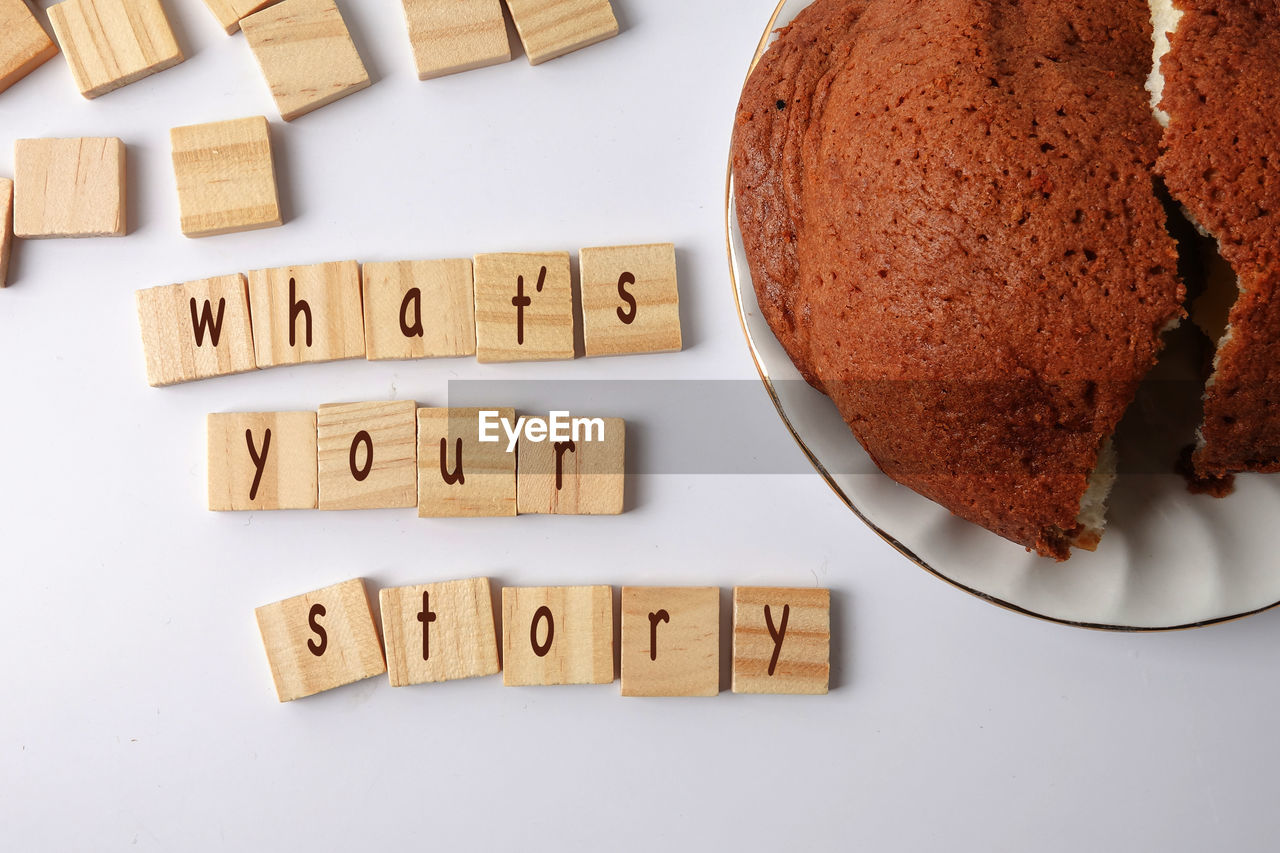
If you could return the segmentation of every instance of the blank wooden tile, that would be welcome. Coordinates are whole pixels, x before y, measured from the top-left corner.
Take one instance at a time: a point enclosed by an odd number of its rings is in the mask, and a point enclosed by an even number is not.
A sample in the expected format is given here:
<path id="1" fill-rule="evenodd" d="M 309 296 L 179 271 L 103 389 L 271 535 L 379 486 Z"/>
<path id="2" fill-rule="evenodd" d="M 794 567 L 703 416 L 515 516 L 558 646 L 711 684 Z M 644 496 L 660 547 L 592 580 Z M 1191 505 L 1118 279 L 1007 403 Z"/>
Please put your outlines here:
<path id="1" fill-rule="evenodd" d="M 315 509 L 317 505 L 317 463 L 316 412 L 268 412 L 264 413 L 221 413 L 207 415 L 208 459 L 208 504 L 211 511 Z"/>
<path id="2" fill-rule="evenodd" d="M 257 608 L 255 614 L 280 702 L 291 701 L 385 673 L 386 667 L 382 647 L 362 579 L 358 578 Z"/>
<path id="3" fill-rule="evenodd" d="M 0 289 L 7 286 L 7 275 L 13 240 L 12 226 L 13 198 L 13 182 L 6 178 L 0 178 Z"/>
<path id="4" fill-rule="evenodd" d="M 481 408 L 424 408 L 417 411 L 418 453 L 418 509 L 420 517 L 516 516 L 516 452 L 507 452 L 507 439 L 499 426 L 500 441 L 483 443 L 478 440 Z M 510 408 L 496 408 L 484 411 L 497 412 L 496 416 L 514 424 L 515 412 Z"/>
<path id="5" fill-rule="evenodd" d="M 475 311 L 478 361 L 496 362 L 570 359 L 574 357 L 574 331 L 570 263 L 568 253 L 509 253 L 476 255 L 475 260 Z"/>
<path id="6" fill-rule="evenodd" d="M 611 683 L 614 677 L 612 588 L 608 586 L 580 586 L 576 587 L 504 587 L 502 591 L 503 625 L 503 681 L 506 686 L 592 684 Z"/>
<path id="7" fill-rule="evenodd" d="M 830 615 L 830 594 L 828 589 L 805 588 L 800 589 L 754 587 L 736 587 L 734 592 L 733 663 L 733 693 L 796 694 L 827 694 L 829 685 Z"/>
<path id="8" fill-rule="evenodd" d="M 615 418 L 602 418 L 603 439 L 595 428 L 582 428 L 576 441 L 571 435 L 568 441 L 532 441 L 523 431 L 519 441 L 517 483 L 519 514 L 608 515 L 623 512 L 625 467 L 625 421 Z"/>
<path id="9" fill-rule="evenodd" d="M 507 0 L 507 4 L 531 64 L 536 65 L 617 35 L 619 28 L 609 0 Z"/>
<path id="10" fill-rule="evenodd" d="M 23 0 L 0 0 L 0 93 L 57 54 L 58 49 Z"/>
<path id="11" fill-rule="evenodd" d="M 279 1 L 277 0 L 204 0 L 205 4 L 228 34 L 236 33 L 240 28 L 240 21 L 252 14 Z"/>
<path id="12" fill-rule="evenodd" d="M 416 403 L 410 400 L 322 405 L 318 412 L 318 449 L 319 509 L 342 510 L 415 507 L 417 502 Z"/>
<path id="13" fill-rule="evenodd" d="M 360 358 L 365 355 L 359 267 L 355 260 L 251 271 L 248 276 L 251 312 L 256 358 L 259 367 Z"/>
<path id="14" fill-rule="evenodd" d="M 337 5 L 331 0 L 284 0 L 241 20 L 241 28 L 257 59 L 283 119 L 290 121 L 368 87 L 371 80 L 356 49 Z"/>
<path id="15" fill-rule="evenodd" d="M 259 116 L 234 120 L 174 128 L 170 131 L 173 163 L 179 199 L 181 231 L 188 237 L 200 237 L 274 227 L 282 224 L 268 121 Z"/>
<path id="16" fill-rule="evenodd" d="M 155 387 L 256 370 L 246 280 L 242 273 L 213 278 L 141 290 L 136 293 L 136 303 L 145 356 L 148 383 Z"/>
<path id="17" fill-rule="evenodd" d="M 587 356 L 595 356 L 678 351 L 682 348 L 682 340 L 674 245 L 669 244 L 583 248 L 580 253 L 584 342 Z"/>
<path id="18" fill-rule="evenodd" d="M 92 99 L 181 63 L 184 59 L 160 0 L 66 0 L 48 8 L 50 21 L 78 88 L 85 97 Z"/>
<path id="19" fill-rule="evenodd" d="M 15 144 L 15 235 L 24 238 L 122 236 L 126 234 L 125 177 L 125 147 L 121 140 L 113 138 L 80 138 L 76 139 L 19 139 Z"/>
<path id="20" fill-rule="evenodd" d="M 370 360 L 473 356 L 476 352 L 472 263 L 470 259 L 365 263 L 362 268 L 366 354 Z"/>
<path id="21" fill-rule="evenodd" d="M 500 671 L 496 632 L 489 578 L 476 578 L 380 590 L 380 600 L 390 682 L 393 687 L 493 675 Z"/>
<path id="22" fill-rule="evenodd" d="M 623 696 L 716 696 L 719 691 L 719 590 L 714 587 L 622 587 L 621 691 Z"/>
<path id="23" fill-rule="evenodd" d="M 506 62 L 511 59 L 511 50 L 500 0 L 403 0 L 408 31 L 420 79 L 425 80 Z"/>

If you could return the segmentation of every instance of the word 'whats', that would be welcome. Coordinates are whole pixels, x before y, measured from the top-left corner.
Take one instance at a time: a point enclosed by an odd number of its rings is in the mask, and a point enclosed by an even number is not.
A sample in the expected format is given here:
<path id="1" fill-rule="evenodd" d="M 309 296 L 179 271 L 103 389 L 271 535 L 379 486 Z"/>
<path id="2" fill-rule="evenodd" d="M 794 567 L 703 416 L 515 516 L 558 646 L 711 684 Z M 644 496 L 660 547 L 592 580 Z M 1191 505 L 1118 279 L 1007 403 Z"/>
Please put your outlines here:
<path id="1" fill-rule="evenodd" d="M 350 261 L 260 270 L 137 291 L 136 298 L 149 384 L 162 386 L 284 365 L 361 358 L 376 360 L 474 356 L 481 362 L 531 361 L 575 358 L 576 315 L 569 253 L 483 254 L 467 259 L 360 264 Z M 678 351 L 682 346 L 674 245 L 658 244 L 580 250 L 581 326 L 586 356 L 599 356 Z"/>
<path id="2" fill-rule="evenodd" d="M 608 586 L 502 588 L 501 661 L 489 578 L 477 578 L 384 589 L 380 593 L 383 646 L 360 578 L 258 608 L 256 615 L 279 700 L 289 701 L 386 673 L 394 687 L 493 675 L 502 671 L 504 686 L 607 684 L 615 680 L 613 588 Z M 720 692 L 720 589 L 713 587 L 622 587 L 620 635 L 621 693 L 625 696 L 714 696 Z M 734 693 L 826 694 L 830 670 L 830 591 L 819 588 L 736 587 L 733 594 L 732 637 L 732 689 Z"/>

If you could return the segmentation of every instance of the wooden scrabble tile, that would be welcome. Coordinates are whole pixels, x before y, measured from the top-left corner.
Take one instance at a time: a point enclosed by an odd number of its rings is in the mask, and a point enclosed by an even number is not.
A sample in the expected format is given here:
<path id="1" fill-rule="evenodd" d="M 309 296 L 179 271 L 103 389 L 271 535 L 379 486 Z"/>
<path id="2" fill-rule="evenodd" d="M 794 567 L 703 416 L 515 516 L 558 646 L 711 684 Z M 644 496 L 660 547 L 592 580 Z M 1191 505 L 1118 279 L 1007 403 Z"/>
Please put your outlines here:
<path id="1" fill-rule="evenodd" d="M 317 467 L 316 412 L 269 412 L 209 414 L 207 420 L 208 460 L 208 504 L 211 511 L 315 509 L 317 505 Z"/>
<path id="2" fill-rule="evenodd" d="M 585 684 L 604 684 L 614 680 L 612 588 L 608 586 L 581 586 L 577 587 L 504 587 L 502 591 L 503 626 L 503 681 L 506 686 Z"/>
<path id="3" fill-rule="evenodd" d="M 478 361 L 495 362 L 570 359 L 574 358 L 574 324 L 569 255 L 565 253 L 510 253 L 506 254 L 484 254 L 475 256 L 475 311 Z"/>
<path id="4" fill-rule="evenodd" d="M 673 244 L 585 248 L 580 251 L 584 342 L 587 356 L 679 351 L 682 346 L 675 254 Z"/>
<path id="5" fill-rule="evenodd" d="M 600 423 L 598 430 L 593 426 L 581 430 L 575 440 L 571 434 L 568 441 L 533 441 L 522 431 L 518 446 L 517 501 L 519 514 L 617 515 L 623 512 L 625 468 L 625 421 L 617 418 L 592 419 Z"/>
<path id="6" fill-rule="evenodd" d="M 476 352 L 472 263 L 470 259 L 368 263 L 362 266 L 363 302 L 367 359 L 371 360 L 474 356 Z"/>
<path id="7" fill-rule="evenodd" d="M 359 268 L 355 260 L 251 271 L 248 276 L 252 324 L 257 364 L 262 367 L 363 357 L 365 353 Z"/>
<path id="8" fill-rule="evenodd" d="M 0 93 L 57 54 L 58 49 L 38 21 L 24 0 L 0 0 Z"/>
<path id="9" fill-rule="evenodd" d="M 714 587 L 622 587 L 621 691 L 623 696 L 716 696 L 719 690 L 719 590 Z"/>
<path id="10" fill-rule="evenodd" d="M 181 63 L 184 59 L 160 0 L 65 0 L 48 8 L 49 19 L 77 86 L 84 97 L 92 99 Z"/>
<path id="11" fill-rule="evenodd" d="M 273 227 L 282 225 L 268 122 L 264 116 L 174 128 L 170 132 L 173 163 L 179 199 L 182 233 L 189 237 L 201 237 Z"/>
<path id="12" fill-rule="evenodd" d="M 403 0 L 407 26 L 420 81 L 506 62 L 511 59 L 511 50 L 500 0 Z"/>
<path id="13" fill-rule="evenodd" d="M 416 403 L 410 400 L 322 405 L 318 412 L 318 452 L 319 508 L 325 510 L 342 510 L 415 507 L 417 503 Z"/>
<path id="14" fill-rule="evenodd" d="M 500 425 L 492 432 L 500 436 L 497 442 L 478 441 L 482 411 L 495 413 L 491 420 L 503 419 L 514 424 L 516 414 L 512 408 L 481 409 L 477 408 L 424 408 L 417 411 L 418 455 L 418 511 L 420 517 L 516 516 L 516 489 L 517 453 L 507 451 L 507 441 Z"/>
<path id="15" fill-rule="evenodd" d="M 155 387 L 256 370 L 246 279 L 241 273 L 213 278 L 141 290 L 136 293 L 136 304 L 145 355 L 148 383 Z"/>
<path id="16" fill-rule="evenodd" d="M 122 236 L 126 234 L 125 175 L 125 147 L 121 140 L 113 138 L 81 138 L 77 139 L 19 139 L 15 144 L 15 235 L 24 238 Z"/>
<path id="17" fill-rule="evenodd" d="M 279 700 L 287 702 L 386 673 L 383 651 L 362 579 L 356 578 L 342 583 L 257 608 L 255 614 Z"/>
<path id="18" fill-rule="evenodd" d="M 284 0 L 240 20 L 241 28 L 257 59 L 283 119 L 290 121 L 368 87 L 371 81 L 334 0 Z"/>
<path id="19" fill-rule="evenodd" d="M 380 590 L 380 600 L 390 682 L 393 687 L 493 675 L 500 671 L 496 633 L 489 578 L 476 578 Z"/>
<path id="20" fill-rule="evenodd" d="M 807 588 L 799 589 L 752 587 L 736 587 L 734 593 L 732 689 L 734 693 L 795 694 L 827 694 L 829 685 L 830 615 L 830 594 L 828 589 Z"/>
<path id="21" fill-rule="evenodd" d="M 210 10 L 229 35 L 237 32 L 240 28 L 240 22 L 246 17 L 265 8 L 279 0 L 204 0 L 205 4 Z"/>
<path id="22" fill-rule="evenodd" d="M 0 178 L 0 288 L 6 287 L 9 261 L 13 242 L 12 222 L 13 200 L 13 182 L 6 178 Z"/>
<path id="23" fill-rule="evenodd" d="M 609 0 L 507 0 L 507 5 L 531 64 L 536 65 L 618 35 L 619 29 Z"/>

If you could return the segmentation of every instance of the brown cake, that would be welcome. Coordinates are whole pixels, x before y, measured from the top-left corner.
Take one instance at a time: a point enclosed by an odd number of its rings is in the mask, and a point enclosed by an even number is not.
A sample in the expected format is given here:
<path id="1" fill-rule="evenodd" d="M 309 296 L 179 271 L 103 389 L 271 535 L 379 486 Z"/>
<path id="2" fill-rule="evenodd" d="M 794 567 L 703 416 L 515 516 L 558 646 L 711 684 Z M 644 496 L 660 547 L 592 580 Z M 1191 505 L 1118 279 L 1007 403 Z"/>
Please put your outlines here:
<path id="1" fill-rule="evenodd" d="M 1041 554 L 1065 560 L 1072 546 L 1096 546 L 1109 479 L 1107 445 L 1139 382 L 1156 361 L 1162 331 L 1181 317 L 1177 254 L 1151 180 L 1161 132 L 1143 86 L 1151 68 L 1152 24 L 1145 0 L 817 0 L 780 34 L 747 82 L 737 115 L 732 160 L 738 218 L 761 310 L 806 380 L 831 397 L 861 444 L 886 474 L 955 512 Z"/>
<path id="2" fill-rule="evenodd" d="M 1275 121 L 1280 105 L 1280 2 L 1267 0 L 1166 0 L 1152 4 L 1173 34 L 1159 67 L 1163 82 L 1162 110 L 1169 117 L 1158 167 L 1172 196 L 1216 243 L 1232 274 L 1225 277 L 1227 293 L 1210 292 L 1201 301 L 1230 307 L 1225 331 L 1211 319 L 1202 324 L 1220 346 L 1205 395 L 1205 414 L 1200 443 L 1192 459 L 1197 476 L 1218 477 L 1236 472 L 1280 470 L 1280 257 L 1280 132 Z"/>

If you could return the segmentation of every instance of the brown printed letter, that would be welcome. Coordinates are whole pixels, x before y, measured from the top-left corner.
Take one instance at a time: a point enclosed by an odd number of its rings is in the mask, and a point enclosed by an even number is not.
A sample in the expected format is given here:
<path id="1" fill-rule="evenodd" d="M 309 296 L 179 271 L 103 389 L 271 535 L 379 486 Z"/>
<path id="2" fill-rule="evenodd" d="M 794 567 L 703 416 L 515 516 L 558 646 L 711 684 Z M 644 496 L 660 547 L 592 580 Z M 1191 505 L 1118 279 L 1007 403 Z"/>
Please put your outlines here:
<path id="1" fill-rule="evenodd" d="M 311 308 L 307 300 L 297 300 L 296 295 L 296 282 L 295 278 L 289 278 L 289 346 L 296 346 L 296 321 L 299 314 L 305 314 L 305 339 L 307 348 L 313 345 L 313 321 Z"/>
<path id="2" fill-rule="evenodd" d="M 530 634 L 531 643 L 534 653 L 539 657 L 545 657 L 550 651 L 554 636 L 554 620 L 551 610 L 545 605 L 538 608 L 531 623 Z M 538 641 L 538 625 L 544 618 L 547 624 L 546 639 L 541 645 Z"/>
<path id="3" fill-rule="evenodd" d="M 776 629 L 773 620 L 770 605 L 765 605 L 765 614 L 766 624 L 770 635 L 774 642 L 774 648 L 768 669 L 768 676 L 774 676 L 784 638 L 786 633 L 789 616 L 789 605 L 784 604 L 780 625 Z"/>
<path id="4" fill-rule="evenodd" d="M 623 272 L 619 279 L 618 286 L 618 296 L 629 306 L 626 311 L 621 307 L 616 309 L 619 320 L 624 324 L 629 325 L 634 322 L 637 312 L 637 303 L 634 297 L 626 289 L 626 285 L 636 285 L 636 280 L 633 274 L 629 272 Z"/>
<path id="5" fill-rule="evenodd" d="M 445 483 L 449 485 L 465 485 L 465 476 L 463 468 L 463 447 L 462 438 L 456 438 L 455 462 L 456 464 L 453 472 L 448 471 L 447 458 L 447 439 L 442 438 L 440 444 L 440 467 L 441 475 Z"/>
<path id="6" fill-rule="evenodd" d="M 421 302 L 422 297 L 420 288 L 410 288 L 404 297 L 400 310 L 400 327 L 404 337 L 424 337 Z M 413 317 L 412 322 L 409 321 L 408 310 L 411 302 L 413 306 Z"/>
<path id="7" fill-rule="evenodd" d="M 225 298 L 220 298 L 216 318 L 214 320 L 211 303 L 206 299 L 198 313 L 196 300 L 193 296 L 190 300 L 190 310 L 194 336 L 198 347 L 203 347 L 206 330 L 213 347 L 218 347 L 226 303 Z"/>
<path id="8" fill-rule="evenodd" d="M 349 467 L 353 478 L 358 482 L 363 482 L 369 475 L 372 469 L 374 456 L 371 436 L 367 431 L 361 430 L 354 437 L 350 446 L 349 457 Z M 357 451 L 361 444 L 365 444 L 365 461 L 363 466 L 357 467 Z"/>
<path id="9" fill-rule="evenodd" d="M 417 615 L 417 619 L 423 624 L 422 645 L 422 654 L 424 662 L 429 660 L 429 624 L 436 620 L 436 614 L 430 611 L 429 598 L 429 591 L 423 591 L 423 598 L 422 611 Z"/>
<path id="10" fill-rule="evenodd" d="M 263 445 L 260 455 L 254 445 L 252 430 L 246 429 L 245 436 L 251 460 L 255 468 L 255 473 L 249 495 L 250 502 L 256 500 L 257 495 L 268 457 L 271 439 L 271 431 L 268 427 L 265 431 Z"/>
<path id="11" fill-rule="evenodd" d="M 316 603 L 310 608 L 309 617 L 309 627 L 319 638 L 318 644 L 315 640 L 308 639 L 307 645 L 312 654 L 318 657 L 323 655 L 327 647 L 327 634 L 325 630 L 318 622 L 318 617 L 326 615 L 326 610 L 323 605 Z"/>
<path id="12" fill-rule="evenodd" d="M 661 609 L 655 613 L 650 613 L 648 616 L 650 624 L 650 657 L 651 661 L 656 661 L 657 655 L 657 627 L 660 622 L 670 623 L 670 615 L 665 609 Z"/>

